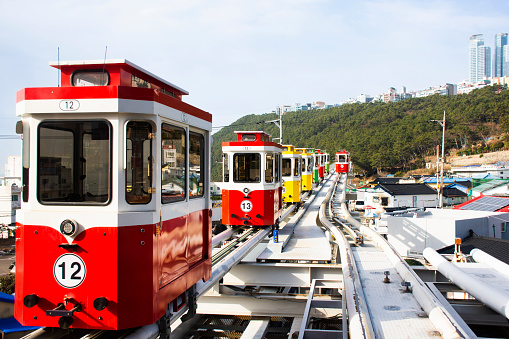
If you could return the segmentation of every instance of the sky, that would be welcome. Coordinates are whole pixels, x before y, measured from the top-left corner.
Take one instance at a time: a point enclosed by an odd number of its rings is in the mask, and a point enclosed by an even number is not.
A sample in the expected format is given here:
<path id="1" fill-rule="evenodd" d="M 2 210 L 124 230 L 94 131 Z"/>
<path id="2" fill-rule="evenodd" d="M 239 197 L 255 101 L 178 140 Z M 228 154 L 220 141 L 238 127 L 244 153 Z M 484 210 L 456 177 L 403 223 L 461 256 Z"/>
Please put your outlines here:
<path id="1" fill-rule="evenodd" d="M 450 83 L 458 83 L 468 78 L 468 38 L 474 34 L 484 34 L 485 44 L 493 47 L 495 33 L 509 32 L 509 2 L 505 0 L 429 0 L 359 0 L 355 1 L 333 0 L 109 0 L 26 0 L 0 0 L 0 65 L 4 81 L 0 82 L 0 176 L 8 155 L 20 155 L 20 141 L 11 139 L 15 134 L 16 112 L 16 91 L 26 87 L 57 87 L 57 70 L 47 65 L 52 60 L 77 60 L 117 59 L 126 59 L 190 92 L 184 101 L 212 113 L 214 127 L 229 125 L 243 115 L 272 112 L 276 106 L 323 101 L 327 104 L 337 104 L 361 94 L 377 95 L 394 86 L 399 92 L 404 85 L 410 91 Z"/>

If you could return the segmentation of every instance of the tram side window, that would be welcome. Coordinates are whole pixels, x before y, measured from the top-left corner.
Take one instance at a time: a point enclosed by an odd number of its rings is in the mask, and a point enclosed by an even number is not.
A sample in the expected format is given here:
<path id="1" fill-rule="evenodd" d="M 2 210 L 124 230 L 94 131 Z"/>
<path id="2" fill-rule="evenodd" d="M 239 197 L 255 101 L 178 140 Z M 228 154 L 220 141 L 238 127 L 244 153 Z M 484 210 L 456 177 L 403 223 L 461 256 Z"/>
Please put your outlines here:
<path id="1" fill-rule="evenodd" d="M 227 153 L 223 153 L 222 157 L 223 161 L 223 182 L 229 182 L 229 160 L 228 155 Z"/>
<path id="2" fill-rule="evenodd" d="M 275 173 L 275 178 L 276 182 L 280 182 L 281 180 L 281 159 L 282 157 L 280 153 L 276 153 L 275 156 L 275 165 L 274 169 Z"/>
<path id="3" fill-rule="evenodd" d="M 126 201 L 130 204 L 146 204 L 150 202 L 152 197 L 150 190 L 152 186 L 152 171 L 151 167 L 152 161 L 152 143 L 150 137 L 153 128 L 149 122 L 129 121 L 126 127 Z"/>
<path id="4" fill-rule="evenodd" d="M 268 183 L 272 183 L 274 180 L 274 154 L 270 153 L 267 153 L 266 156 L 265 178 L 265 182 Z"/>
<path id="5" fill-rule="evenodd" d="M 189 170 L 190 192 L 191 198 L 203 196 L 204 192 L 205 166 L 205 140 L 203 135 L 195 132 L 189 132 Z"/>
<path id="6" fill-rule="evenodd" d="M 40 124 L 38 134 L 38 190 L 37 194 L 40 202 L 44 204 L 104 204 L 110 201 L 111 191 L 110 187 L 111 157 L 110 124 L 103 121 L 77 121 L 51 122 L 47 121 Z"/>
<path id="7" fill-rule="evenodd" d="M 186 132 L 184 128 L 179 127 L 166 124 L 162 124 L 161 135 L 162 139 L 161 162 L 161 181 L 162 185 L 161 190 L 162 203 L 165 204 L 185 200 L 187 189 L 186 164 Z"/>
<path id="8" fill-rule="evenodd" d="M 291 159 L 287 158 L 283 158 L 282 163 L 282 176 L 285 177 L 291 176 Z"/>
<path id="9" fill-rule="evenodd" d="M 313 159 L 311 156 L 310 158 L 306 158 L 307 168 L 307 172 L 312 172 L 313 164 Z"/>
<path id="10" fill-rule="evenodd" d="M 299 159 L 295 159 L 293 160 L 294 164 L 294 176 L 300 176 L 300 161 Z"/>
<path id="11" fill-rule="evenodd" d="M 260 161 L 260 154 L 256 153 L 235 153 L 233 157 L 233 176 L 234 182 L 248 182 L 255 183 L 260 182 L 260 174 L 261 170 Z"/>

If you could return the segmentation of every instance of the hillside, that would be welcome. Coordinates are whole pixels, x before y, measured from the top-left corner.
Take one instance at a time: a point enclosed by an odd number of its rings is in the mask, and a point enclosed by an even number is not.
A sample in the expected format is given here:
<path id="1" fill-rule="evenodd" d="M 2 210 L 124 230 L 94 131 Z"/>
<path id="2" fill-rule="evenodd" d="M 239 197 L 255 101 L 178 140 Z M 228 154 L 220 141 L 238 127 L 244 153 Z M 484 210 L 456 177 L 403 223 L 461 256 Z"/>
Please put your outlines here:
<path id="1" fill-rule="evenodd" d="M 329 109 L 292 112 L 286 113 L 283 117 L 283 140 L 285 144 L 291 144 L 301 147 L 311 147 L 324 149 L 333 154 L 339 149 L 350 150 L 356 170 L 368 175 L 381 171 L 392 173 L 424 167 L 427 157 L 435 154 L 437 145 L 441 144 L 442 129 L 439 124 L 429 120 L 441 120 L 445 109 L 446 113 L 446 151 L 454 155 L 460 150 L 476 151 L 477 147 L 487 148 L 493 144 L 489 137 L 505 135 L 509 130 L 509 90 L 499 86 L 488 86 L 482 89 L 473 91 L 469 94 L 450 96 L 435 95 L 423 98 L 414 98 L 394 103 L 347 104 Z M 279 135 L 279 131 L 274 124 L 264 122 L 278 118 L 275 114 L 244 116 L 231 125 L 214 134 L 212 149 L 212 180 L 216 181 L 220 180 L 221 142 L 235 140 L 234 130 L 263 130 L 275 137 Z M 505 146 L 501 140 L 496 147 Z"/>

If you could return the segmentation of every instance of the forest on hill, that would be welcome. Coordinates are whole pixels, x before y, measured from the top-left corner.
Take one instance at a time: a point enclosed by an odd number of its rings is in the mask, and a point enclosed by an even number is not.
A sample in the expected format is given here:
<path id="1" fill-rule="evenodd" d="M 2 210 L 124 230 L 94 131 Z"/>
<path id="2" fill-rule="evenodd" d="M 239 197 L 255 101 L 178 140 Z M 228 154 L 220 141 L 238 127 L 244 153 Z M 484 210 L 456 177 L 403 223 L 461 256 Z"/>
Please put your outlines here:
<path id="1" fill-rule="evenodd" d="M 453 151 L 475 152 L 477 148 L 504 147 L 504 142 L 509 143 L 509 138 L 495 144 L 491 141 L 494 136 L 508 135 L 509 129 L 509 91 L 506 87 L 495 85 L 475 90 L 468 94 L 455 95 L 451 96 L 435 95 L 422 98 L 413 98 L 398 102 L 383 103 L 347 104 L 327 109 L 290 112 L 283 115 L 283 143 L 303 147 L 312 147 L 325 150 L 332 155 L 339 149 L 344 149 L 349 151 L 356 170 L 368 175 L 381 171 L 392 173 L 425 167 L 425 156 L 436 154 L 436 147 L 442 143 L 442 128 L 439 123 L 429 120 L 442 120 L 444 109 L 446 113 L 445 146 L 446 153 Z M 276 114 L 246 115 L 229 126 L 223 128 L 213 135 L 212 154 L 212 181 L 221 181 L 221 142 L 236 140 L 235 130 L 263 130 L 275 138 L 279 136 L 279 128 L 267 121 L 279 118 Z"/>

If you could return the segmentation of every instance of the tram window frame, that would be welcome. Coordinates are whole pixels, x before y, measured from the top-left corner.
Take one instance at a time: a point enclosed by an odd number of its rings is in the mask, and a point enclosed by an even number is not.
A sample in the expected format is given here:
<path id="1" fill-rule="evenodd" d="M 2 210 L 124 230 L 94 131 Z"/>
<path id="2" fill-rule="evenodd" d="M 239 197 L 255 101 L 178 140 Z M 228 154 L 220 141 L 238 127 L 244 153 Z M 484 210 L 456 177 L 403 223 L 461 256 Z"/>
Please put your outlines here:
<path id="1" fill-rule="evenodd" d="M 189 149 L 188 153 L 189 161 L 188 175 L 189 181 L 189 191 L 190 199 L 200 198 L 204 196 L 205 186 L 205 179 L 206 174 L 205 167 L 205 138 L 203 134 L 192 131 L 189 131 Z M 198 156 L 199 160 L 198 162 L 200 175 L 198 181 L 196 181 L 196 186 L 193 186 L 191 169 L 197 165 L 195 162 L 192 163 L 193 156 Z M 195 147 L 198 141 L 198 148 Z M 195 138 L 198 138 L 198 140 L 191 140 Z M 196 187 L 196 193 L 194 192 Z"/>
<path id="2" fill-rule="evenodd" d="M 108 71 L 101 69 L 79 69 L 74 71 L 71 75 L 70 82 L 71 82 L 71 86 L 76 87 L 82 87 L 103 86 L 108 86 L 110 83 L 111 79 Z M 90 75 L 93 73 L 97 73 L 97 75 L 102 77 L 106 76 L 106 79 L 102 79 L 101 82 L 94 83 L 92 82 L 88 82 L 91 84 L 77 84 L 76 82 L 80 75 L 82 75 L 86 74 Z"/>
<path id="3" fill-rule="evenodd" d="M 256 134 L 242 134 L 241 137 L 241 141 L 246 142 L 255 142 L 257 139 Z"/>
<path id="4" fill-rule="evenodd" d="M 233 160 L 232 164 L 233 168 L 233 182 L 238 183 L 260 183 L 261 173 L 261 157 L 260 153 L 233 153 Z M 244 160 L 244 167 L 249 166 L 249 168 L 245 169 L 244 168 L 244 172 L 249 171 L 249 180 L 247 175 L 242 176 L 246 180 L 239 180 L 240 168 L 238 161 L 240 157 L 247 157 L 251 159 Z M 257 164 L 259 168 L 251 168 L 250 165 Z M 258 176 L 253 177 L 253 174 Z"/>
<path id="5" fill-rule="evenodd" d="M 281 174 L 282 160 L 281 162 L 282 157 L 281 153 L 275 153 L 275 157 L 274 172 L 275 170 L 274 177 L 276 182 L 281 182 Z"/>
<path id="6" fill-rule="evenodd" d="M 228 153 L 224 153 L 222 154 L 223 166 L 223 182 L 229 182 L 230 175 L 229 170 L 229 155 Z"/>
<path id="7" fill-rule="evenodd" d="M 293 176 L 294 175 L 296 177 L 300 176 L 300 162 L 298 158 L 294 158 L 293 160 L 292 158 L 292 162 L 294 166 Z"/>
<path id="8" fill-rule="evenodd" d="M 283 158 L 282 161 L 282 177 L 290 177 L 292 174 L 292 159 L 290 158 Z"/>
<path id="9" fill-rule="evenodd" d="M 149 121 L 143 121 L 131 120 L 126 123 L 125 145 L 126 151 L 125 186 L 125 199 L 128 204 L 149 204 L 152 200 L 152 194 L 151 190 L 152 184 L 152 171 L 153 155 L 152 136 L 153 126 Z M 135 138 L 142 141 L 140 145 L 135 145 L 132 140 Z M 133 154 L 134 145 L 136 148 L 136 154 Z M 128 137 L 133 135 L 133 139 Z M 143 135 L 144 131 L 147 134 Z"/>
<path id="10" fill-rule="evenodd" d="M 275 169 L 274 162 L 275 158 L 274 153 L 266 153 L 265 158 L 265 166 L 264 177 L 265 183 L 273 183 L 275 178 Z"/>
<path id="11" fill-rule="evenodd" d="M 85 205 L 104 206 L 110 204 L 112 197 L 112 160 L 113 130 L 110 122 L 102 119 L 92 120 L 45 120 L 39 123 L 37 134 L 37 199 L 41 205 Z M 69 143 L 61 140 L 63 136 L 59 137 L 55 131 L 72 133 L 65 140 L 71 139 L 71 144 L 69 149 Z M 92 146 L 93 141 L 107 141 L 107 154 L 103 154 L 104 145 L 98 145 Z M 65 167 L 61 163 L 67 156 L 67 164 L 70 164 L 67 178 L 63 178 Z M 43 129 L 53 131 L 53 135 L 41 136 Z M 97 179 L 90 182 L 86 176 L 92 173 Z M 50 189 L 43 190 L 43 186 L 55 181 Z M 106 194 L 92 194 L 94 190 L 104 190 Z M 50 193 L 60 195 L 50 201 L 48 197 Z M 45 152 L 50 156 L 45 156 L 46 161 L 42 162 L 42 156 Z M 95 124 L 97 128 L 90 126 L 86 130 L 86 124 Z M 80 135 L 76 135 L 79 128 L 78 124 L 82 126 Z M 95 150 L 95 154 L 88 156 L 87 152 Z M 41 137 L 47 138 L 42 146 Z M 67 192 L 67 196 L 62 196 L 62 192 Z M 50 164 L 53 158 L 55 165 Z M 98 181 L 105 181 L 101 184 L 97 184 Z M 61 189 L 54 189 L 60 185 Z M 91 200 L 99 197 L 100 200 Z M 84 139 L 91 136 L 90 140 Z M 101 168 L 93 168 L 98 165 Z M 103 165 L 106 159 L 106 166 Z M 98 124 L 102 124 L 101 129 Z M 53 142 L 49 138 L 53 138 Z"/>
<path id="12" fill-rule="evenodd" d="M 188 182 L 187 178 L 188 174 L 187 161 L 188 161 L 187 150 L 187 132 L 186 128 L 166 123 L 162 123 L 161 126 L 161 203 L 164 204 L 179 202 L 186 200 L 188 189 Z M 171 181 L 171 166 L 170 170 L 164 169 L 173 163 L 170 161 L 164 162 L 166 158 L 171 158 L 166 155 L 171 152 L 165 152 L 165 141 L 174 141 L 167 145 L 175 148 L 174 165 L 175 171 L 174 178 L 179 178 L 179 170 L 182 172 L 183 167 L 183 180 L 177 180 Z M 180 183 L 183 189 L 180 193 L 168 195 L 163 193 L 163 186 L 172 183 L 172 185 Z M 178 138 L 165 138 L 165 133 L 169 133 L 173 132 L 181 135 L 174 135 Z M 170 176 L 170 180 L 165 184 L 163 178 L 166 176 Z M 176 143 L 180 139 L 180 144 Z"/>

